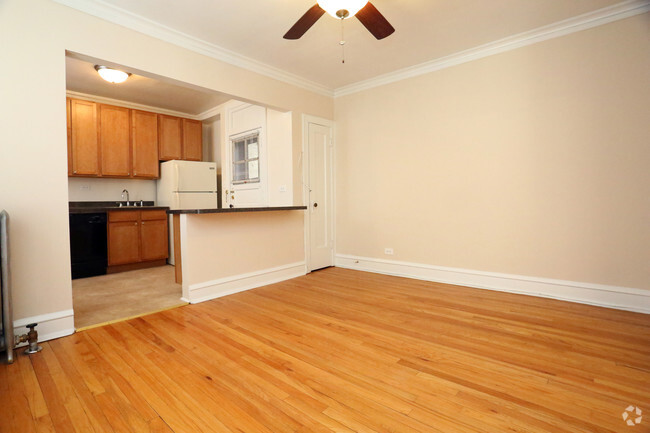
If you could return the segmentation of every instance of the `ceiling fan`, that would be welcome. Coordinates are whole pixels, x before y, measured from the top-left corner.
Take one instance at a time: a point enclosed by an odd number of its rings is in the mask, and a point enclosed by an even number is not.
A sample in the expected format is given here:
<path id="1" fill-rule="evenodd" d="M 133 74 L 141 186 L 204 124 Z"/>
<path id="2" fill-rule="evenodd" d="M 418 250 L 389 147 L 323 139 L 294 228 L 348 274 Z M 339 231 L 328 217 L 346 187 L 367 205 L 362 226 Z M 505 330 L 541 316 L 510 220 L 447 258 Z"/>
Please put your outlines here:
<path id="1" fill-rule="evenodd" d="M 298 39 L 304 35 L 319 19 L 326 12 L 334 17 L 342 20 L 356 16 L 359 20 L 376 39 L 380 40 L 392 34 L 395 30 L 382 14 L 378 11 L 374 5 L 367 0 L 317 0 L 317 4 L 310 8 L 291 28 L 284 36 L 285 39 Z"/>

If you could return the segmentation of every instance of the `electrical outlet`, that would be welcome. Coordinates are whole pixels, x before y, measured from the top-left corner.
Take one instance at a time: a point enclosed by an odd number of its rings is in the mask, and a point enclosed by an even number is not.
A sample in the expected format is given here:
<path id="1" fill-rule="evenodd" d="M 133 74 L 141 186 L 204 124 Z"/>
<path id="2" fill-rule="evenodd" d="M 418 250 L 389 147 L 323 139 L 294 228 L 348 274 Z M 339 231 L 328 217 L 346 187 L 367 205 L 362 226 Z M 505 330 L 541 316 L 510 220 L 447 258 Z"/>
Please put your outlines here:
<path id="1" fill-rule="evenodd" d="M 385 248 L 384 252 L 386 256 L 387 255 L 393 255 L 394 253 L 393 248 Z"/>
<path id="2" fill-rule="evenodd" d="M 286 185 L 283 185 L 279 187 L 279 192 L 287 192 L 287 188 Z"/>
<path id="3" fill-rule="evenodd" d="M 90 184 L 83 184 L 80 186 L 80 190 L 84 191 L 88 191 L 92 189 L 91 188 Z"/>

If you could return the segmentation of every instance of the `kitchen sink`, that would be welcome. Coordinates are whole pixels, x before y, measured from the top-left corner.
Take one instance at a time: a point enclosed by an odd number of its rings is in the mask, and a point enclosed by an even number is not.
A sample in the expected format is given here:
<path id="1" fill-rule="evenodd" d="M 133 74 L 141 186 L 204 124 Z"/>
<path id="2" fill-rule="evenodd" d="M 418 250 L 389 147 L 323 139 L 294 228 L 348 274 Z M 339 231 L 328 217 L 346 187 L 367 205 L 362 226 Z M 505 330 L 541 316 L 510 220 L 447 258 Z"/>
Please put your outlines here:
<path id="1" fill-rule="evenodd" d="M 150 207 L 155 207 L 154 203 L 151 201 L 137 201 L 133 202 L 115 202 L 116 207 L 122 208 L 125 207 L 133 208 Z"/>

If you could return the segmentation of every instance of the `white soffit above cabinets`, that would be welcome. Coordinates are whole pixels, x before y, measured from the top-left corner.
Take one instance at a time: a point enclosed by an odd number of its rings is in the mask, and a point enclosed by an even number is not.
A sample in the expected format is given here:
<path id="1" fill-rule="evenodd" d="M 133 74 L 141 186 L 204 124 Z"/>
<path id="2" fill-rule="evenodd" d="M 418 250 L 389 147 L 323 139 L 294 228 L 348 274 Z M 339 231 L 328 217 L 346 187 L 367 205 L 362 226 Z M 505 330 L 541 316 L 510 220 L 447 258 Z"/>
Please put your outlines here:
<path id="1" fill-rule="evenodd" d="M 319 20 L 306 35 L 296 41 L 284 40 L 282 36 L 291 26 L 315 1 L 311 0 L 285 0 L 281 2 L 264 0 L 228 1 L 199 0 L 53 0 L 60 3 L 106 20 L 212 57 L 325 95 L 338 96 L 429 72 L 650 11 L 650 0 L 492 0 L 488 2 L 481 0 L 372 0 L 374 4 L 396 28 L 396 33 L 379 42 L 355 19 L 345 20 L 345 64 L 341 64 L 340 23 L 333 18 Z"/>

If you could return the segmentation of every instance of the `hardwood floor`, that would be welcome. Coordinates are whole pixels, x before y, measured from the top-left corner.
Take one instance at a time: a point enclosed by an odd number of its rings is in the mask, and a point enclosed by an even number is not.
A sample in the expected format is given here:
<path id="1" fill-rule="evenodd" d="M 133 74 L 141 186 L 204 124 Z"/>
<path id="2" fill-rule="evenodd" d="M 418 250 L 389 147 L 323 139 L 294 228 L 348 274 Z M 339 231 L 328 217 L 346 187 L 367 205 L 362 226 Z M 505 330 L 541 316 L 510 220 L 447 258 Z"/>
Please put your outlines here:
<path id="1" fill-rule="evenodd" d="M 307 276 L 196 305 L 182 307 L 94 329 L 42 344 L 45 350 L 31 357 L 20 356 L 14 365 L 0 365 L 0 432 L 273 432 L 461 432 L 650 432 L 650 316 L 544 299 L 330 268 Z M 621 415 L 630 404 L 647 412 L 640 425 L 628 428 Z"/>

